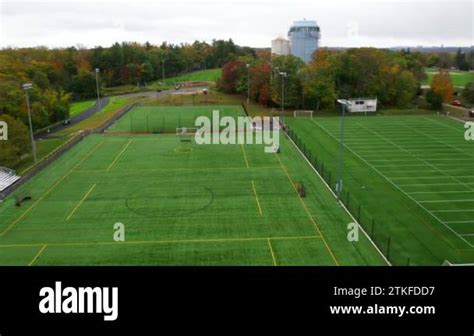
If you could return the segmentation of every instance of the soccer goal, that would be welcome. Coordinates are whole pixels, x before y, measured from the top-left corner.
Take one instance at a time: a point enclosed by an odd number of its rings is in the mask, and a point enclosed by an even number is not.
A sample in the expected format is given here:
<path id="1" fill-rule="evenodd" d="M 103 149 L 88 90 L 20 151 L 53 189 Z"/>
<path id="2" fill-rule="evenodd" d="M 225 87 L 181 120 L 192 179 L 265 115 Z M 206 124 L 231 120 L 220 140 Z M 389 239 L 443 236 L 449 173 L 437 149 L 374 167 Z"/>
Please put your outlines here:
<path id="1" fill-rule="evenodd" d="M 294 110 L 294 117 L 307 117 L 312 118 L 313 116 L 313 110 Z"/>
<path id="2" fill-rule="evenodd" d="M 191 142 L 197 131 L 197 128 L 179 127 L 181 128 L 176 128 L 176 134 L 179 138 L 181 142 Z"/>

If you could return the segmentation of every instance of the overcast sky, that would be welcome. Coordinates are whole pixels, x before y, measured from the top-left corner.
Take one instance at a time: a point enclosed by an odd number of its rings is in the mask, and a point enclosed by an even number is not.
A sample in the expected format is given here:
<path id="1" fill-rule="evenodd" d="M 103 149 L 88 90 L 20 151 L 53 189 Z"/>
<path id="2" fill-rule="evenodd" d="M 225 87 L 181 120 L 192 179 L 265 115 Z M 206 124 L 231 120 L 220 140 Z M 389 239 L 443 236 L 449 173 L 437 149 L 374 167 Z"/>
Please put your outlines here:
<path id="1" fill-rule="evenodd" d="M 175 43 L 232 38 L 237 44 L 255 47 L 269 47 L 272 39 L 279 36 L 285 36 L 292 21 L 305 18 L 317 21 L 321 29 L 321 46 L 372 46 L 379 47 L 424 45 L 429 46 L 470 46 L 474 44 L 474 1 L 379 0 L 375 1 L 317 0 L 206 0 L 145 1 L 141 0 L 68 1 L 64 0 L 42 1 L 0 0 L 0 47 L 12 46 L 21 47 L 44 45 L 50 47 L 62 47 L 80 45 L 91 47 L 99 45 L 109 46 L 116 41 L 132 41 L 159 44 L 164 41 Z"/>

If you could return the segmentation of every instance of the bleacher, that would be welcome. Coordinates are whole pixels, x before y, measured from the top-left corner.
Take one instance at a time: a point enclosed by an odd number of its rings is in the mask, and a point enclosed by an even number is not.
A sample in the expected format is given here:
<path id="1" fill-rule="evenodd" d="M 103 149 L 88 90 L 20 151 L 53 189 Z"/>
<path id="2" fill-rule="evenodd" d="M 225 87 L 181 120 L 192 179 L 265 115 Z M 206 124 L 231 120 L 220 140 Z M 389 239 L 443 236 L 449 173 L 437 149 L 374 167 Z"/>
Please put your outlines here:
<path id="1" fill-rule="evenodd" d="M 7 168 L 1 167 L 0 168 L 0 192 L 4 191 L 5 190 L 10 186 L 20 179 L 20 176 L 17 176 L 15 172 L 12 170 Z"/>

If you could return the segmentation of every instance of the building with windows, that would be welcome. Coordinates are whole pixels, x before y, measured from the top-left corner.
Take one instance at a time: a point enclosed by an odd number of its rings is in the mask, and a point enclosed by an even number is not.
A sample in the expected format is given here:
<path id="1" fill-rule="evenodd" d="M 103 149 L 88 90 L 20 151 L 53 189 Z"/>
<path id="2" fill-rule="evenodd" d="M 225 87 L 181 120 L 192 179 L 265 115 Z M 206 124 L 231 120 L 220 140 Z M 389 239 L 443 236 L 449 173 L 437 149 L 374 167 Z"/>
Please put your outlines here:
<path id="1" fill-rule="evenodd" d="M 290 42 L 282 37 L 279 37 L 271 41 L 271 50 L 272 54 L 279 55 L 289 55 L 290 53 Z"/>
<path id="2" fill-rule="evenodd" d="M 299 57 L 305 62 L 307 63 L 311 61 L 312 55 L 319 47 L 320 33 L 320 28 L 315 21 L 311 20 L 303 20 L 301 21 L 294 21 L 288 32 L 288 36 L 290 44 L 290 51 L 292 55 Z"/>

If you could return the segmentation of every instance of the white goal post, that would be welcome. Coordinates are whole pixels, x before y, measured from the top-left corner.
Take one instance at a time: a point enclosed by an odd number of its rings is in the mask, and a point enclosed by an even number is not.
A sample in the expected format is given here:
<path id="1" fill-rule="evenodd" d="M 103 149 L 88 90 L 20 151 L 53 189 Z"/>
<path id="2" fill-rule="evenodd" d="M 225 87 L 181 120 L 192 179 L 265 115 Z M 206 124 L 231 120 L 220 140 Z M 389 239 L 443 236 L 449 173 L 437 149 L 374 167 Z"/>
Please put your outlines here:
<path id="1" fill-rule="evenodd" d="M 294 117 L 308 117 L 312 118 L 313 116 L 313 110 L 294 110 Z"/>
<path id="2" fill-rule="evenodd" d="M 180 127 L 181 128 L 176 128 L 176 134 L 182 143 L 183 142 L 191 142 L 198 130 L 198 128 Z"/>

